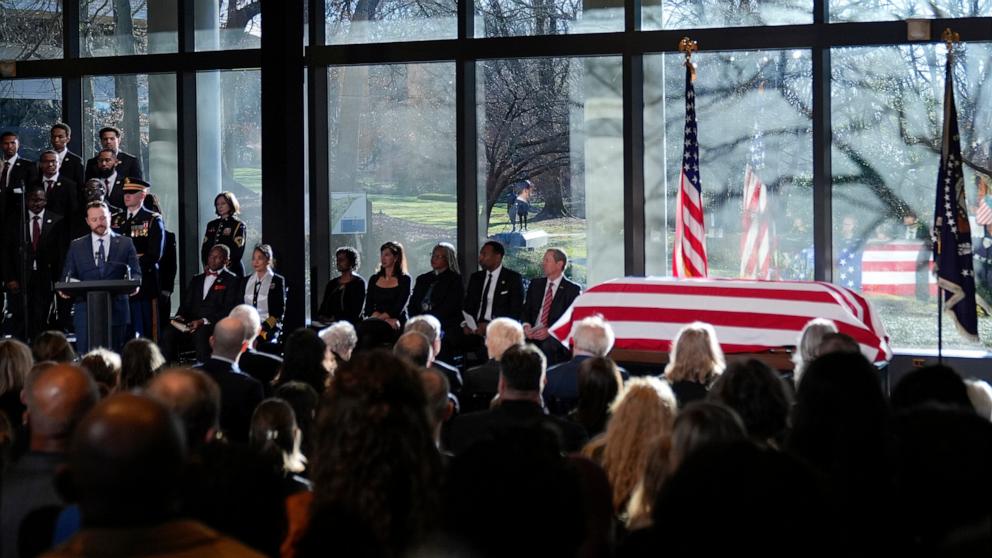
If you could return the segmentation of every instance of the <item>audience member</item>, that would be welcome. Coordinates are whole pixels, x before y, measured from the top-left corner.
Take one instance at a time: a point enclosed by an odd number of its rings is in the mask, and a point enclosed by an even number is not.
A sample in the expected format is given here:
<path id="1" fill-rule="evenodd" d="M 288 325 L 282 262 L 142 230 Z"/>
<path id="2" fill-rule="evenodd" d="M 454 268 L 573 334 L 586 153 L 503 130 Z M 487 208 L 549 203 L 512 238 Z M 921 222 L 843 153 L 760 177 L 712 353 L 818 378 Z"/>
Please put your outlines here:
<path id="1" fill-rule="evenodd" d="M 798 386 L 806 366 L 823 353 L 822 341 L 827 334 L 839 332 L 836 325 L 831 319 L 816 318 L 805 324 L 797 340 L 795 351 L 792 356 L 792 361 L 794 365 L 793 376 L 794 385 Z"/>
<path id="2" fill-rule="evenodd" d="M 452 417 L 455 410 L 455 406 L 449 395 L 450 389 L 447 376 L 442 372 L 434 368 L 424 368 L 419 372 L 427 396 L 428 408 L 435 445 L 440 449 L 442 428 Z"/>
<path id="3" fill-rule="evenodd" d="M 263 401 L 255 409 L 252 418 L 249 436 L 250 445 L 284 482 L 285 496 L 303 490 L 309 490 L 310 484 L 301 474 L 306 468 L 306 459 L 301 451 L 302 433 L 298 427 L 293 409 L 288 403 L 280 399 L 271 398 Z"/>
<path id="4" fill-rule="evenodd" d="M 210 359 L 196 367 L 202 370 L 219 385 L 221 393 L 221 405 L 220 424 L 225 436 L 236 442 L 247 442 L 251 416 L 256 405 L 263 400 L 263 386 L 255 379 L 241 371 L 236 363 L 246 344 L 244 329 L 240 320 L 228 317 L 223 319 L 216 325 L 210 341 L 213 352 Z"/>
<path id="5" fill-rule="evenodd" d="M 366 281 L 357 273 L 360 263 L 360 257 L 358 251 L 351 247 L 340 247 L 335 252 L 336 268 L 341 275 L 330 280 L 325 288 L 320 308 L 317 313 L 317 319 L 327 323 L 338 321 L 344 321 L 355 325 L 360 321 L 366 294 Z"/>
<path id="6" fill-rule="evenodd" d="M 587 441 L 587 435 L 579 424 L 546 414 L 542 404 L 541 391 L 545 380 L 546 360 L 540 350 L 530 345 L 517 345 L 509 347 L 501 356 L 498 388 L 499 404 L 493 409 L 460 415 L 451 422 L 446 434 L 446 447 L 456 455 L 466 451 L 471 445 L 512 430 L 529 429 L 540 429 L 555 433 L 559 451 L 571 452 L 576 451 Z"/>
<path id="7" fill-rule="evenodd" d="M 316 413 L 320 397 L 314 389 L 306 383 L 295 381 L 278 386 L 274 392 L 274 396 L 286 401 L 293 408 L 297 423 L 302 433 L 301 450 L 305 457 L 311 455 L 311 442 L 313 434 L 313 424 L 316 418 Z"/>
<path id="8" fill-rule="evenodd" d="M 191 454 L 195 454 L 205 445 L 215 440 L 220 432 L 221 391 L 217 383 L 201 371 L 188 368 L 172 368 L 159 373 L 148 385 L 147 394 L 161 402 L 181 419 L 185 433 L 185 443 Z"/>
<path id="9" fill-rule="evenodd" d="M 651 442 L 656 435 L 670 434 L 677 409 L 676 398 L 667 384 L 655 377 L 640 377 L 630 381 L 614 407 L 612 417 L 607 425 L 605 433 L 594 439 L 582 449 L 583 454 L 591 458 L 603 467 L 611 484 L 613 508 L 617 514 L 622 514 L 634 489 L 643 477 Z"/>
<path id="10" fill-rule="evenodd" d="M 102 395 L 106 395 L 116 390 L 118 386 L 122 365 L 121 356 L 114 352 L 104 348 L 97 348 L 85 354 L 80 361 L 81 366 L 88 371 L 96 382 Z"/>
<path id="11" fill-rule="evenodd" d="M 241 370 L 257 380 L 262 384 L 264 390 L 269 390 L 282 367 L 283 363 L 282 357 L 255 349 L 256 342 L 261 329 L 261 324 L 257 310 L 249 304 L 240 304 L 231 311 L 229 316 L 238 319 L 242 323 L 245 333 L 245 343 L 247 347 L 238 360 L 238 365 Z"/>
<path id="12" fill-rule="evenodd" d="M 544 398 L 550 412 L 559 415 L 566 415 L 574 409 L 578 402 L 578 371 L 581 364 L 588 359 L 596 357 L 606 357 L 612 349 L 615 338 L 612 328 L 607 321 L 600 316 L 596 315 L 585 318 L 573 324 L 571 346 L 572 344 L 572 360 L 549 367 L 547 384 L 544 390 Z M 624 370 L 620 375 L 627 376 Z"/>
<path id="13" fill-rule="evenodd" d="M 670 360 L 665 369 L 665 377 L 671 385 L 680 405 L 704 398 L 712 384 L 725 368 L 724 356 L 712 325 L 701 322 L 693 322 L 680 329 L 671 345 Z"/>
<path id="14" fill-rule="evenodd" d="M 116 394 L 101 402 L 84 420 L 73 440 L 69 463 L 69 474 L 82 514 L 83 529 L 63 545 L 45 556 L 53 557 L 98 556 L 157 556 L 168 557 L 261 556 L 248 548 L 194 521 L 176 519 L 182 472 L 186 455 L 182 430 L 177 419 L 161 404 L 148 397 L 130 394 Z"/>
<path id="15" fill-rule="evenodd" d="M 457 395 L 461 392 L 463 385 L 461 374 L 457 368 L 446 362 L 440 360 L 440 356 L 444 350 L 442 340 L 447 334 L 447 330 L 442 331 L 442 325 L 438 318 L 430 314 L 421 314 L 411 318 L 404 327 L 404 332 L 416 331 L 423 334 L 431 344 L 432 351 L 434 356 L 432 360 L 431 367 L 443 372 L 448 378 L 452 393 Z M 449 349 L 448 354 L 452 354 Z"/>
<path id="16" fill-rule="evenodd" d="M 38 543 L 30 538 L 23 525 L 25 519 L 31 513 L 44 508 L 56 508 L 62 505 L 62 499 L 56 491 L 55 474 L 64 463 L 73 431 L 86 413 L 97 403 L 99 396 L 96 384 L 88 374 L 77 365 L 60 364 L 32 370 L 24 386 L 25 414 L 29 435 L 27 452 L 4 472 L 0 492 L 0 513 L 2 517 L 2 556 L 11 558 L 20 556 L 23 544 L 34 548 Z"/>
<path id="17" fill-rule="evenodd" d="M 51 330 L 40 333 L 34 340 L 31 346 L 32 354 L 35 362 L 50 361 L 62 363 L 70 363 L 76 361 L 77 355 L 63 332 Z"/>
<path id="18" fill-rule="evenodd" d="M 434 354 L 431 344 L 426 336 L 416 331 L 409 331 L 400 336 L 394 346 L 393 351 L 394 355 L 405 360 L 412 365 L 422 368 L 432 366 Z"/>
<path id="19" fill-rule="evenodd" d="M 456 251 L 452 244 L 442 241 L 433 247 L 430 260 L 431 270 L 417 277 L 412 292 L 409 303 L 409 313 L 411 317 L 431 315 L 437 319 L 439 329 L 438 342 L 441 349 L 435 351 L 436 357 L 443 354 L 444 358 L 450 359 L 461 345 L 460 339 L 462 335 L 461 326 L 463 319 L 462 311 L 463 299 L 463 282 L 458 267 Z"/>
<path id="20" fill-rule="evenodd" d="M 125 344 L 121 356 L 121 371 L 119 385 L 121 392 L 144 387 L 165 364 L 166 362 L 157 345 L 149 339 L 137 338 L 129 341 Z"/>
<path id="21" fill-rule="evenodd" d="M 11 425 L 20 425 L 25 408 L 21 398 L 21 392 L 33 363 L 31 348 L 16 339 L 0 339 L 0 409 L 6 416 Z"/>
<path id="22" fill-rule="evenodd" d="M 992 386 L 986 381 L 973 378 L 965 379 L 968 396 L 977 414 L 984 419 L 992 421 Z"/>
<path id="23" fill-rule="evenodd" d="M 349 361 L 358 341 L 357 333 L 353 324 L 347 321 L 337 321 L 319 332 L 320 338 L 324 341 L 327 351 L 338 366 L 342 365 L 345 361 Z"/>
<path id="24" fill-rule="evenodd" d="M 762 361 L 755 359 L 751 359 L 733 364 L 714 382 L 707 399 L 724 404 L 736 412 L 753 442 L 779 448 L 783 446 L 792 404 L 792 395 L 787 384 L 778 374 Z"/>
<path id="25" fill-rule="evenodd" d="M 380 246 L 380 264 L 368 283 L 364 311 L 364 316 L 369 319 L 377 319 L 385 322 L 395 331 L 400 331 L 408 316 L 408 301 L 410 297 L 412 281 L 407 272 L 407 262 L 405 258 L 403 246 L 399 242 L 389 241 Z"/>
<path id="26" fill-rule="evenodd" d="M 460 400 L 462 412 L 470 412 L 488 409 L 492 400 L 496 395 L 498 390 L 500 370 L 500 361 L 505 351 L 511 347 L 523 345 L 525 339 L 523 330 L 520 323 L 511 318 L 499 317 L 489 321 L 486 331 L 485 344 L 490 359 L 485 363 L 472 368 L 466 371 Z"/>
<path id="27" fill-rule="evenodd" d="M 890 402 L 893 412 L 923 406 L 927 406 L 947 408 L 956 408 L 973 412 L 974 408 L 968 396 L 967 388 L 961 377 L 950 367 L 942 365 L 932 365 L 913 370 L 904 375 L 896 385 L 890 396 Z"/>
<path id="28" fill-rule="evenodd" d="M 703 447 L 748 440 L 748 434 L 741 418 L 733 409 L 721 403 L 712 401 L 695 401 L 681 409 L 673 424 L 669 466 L 671 471 L 677 471 L 686 458 Z"/>
<path id="29" fill-rule="evenodd" d="M 329 363 L 325 360 L 326 346 L 324 342 L 314 330 L 307 328 L 299 328 L 288 335 L 285 342 L 283 365 L 275 384 L 281 384 L 291 381 L 301 381 L 310 385 L 318 394 L 323 393 L 330 380 L 332 370 L 327 367 Z"/>
<path id="30" fill-rule="evenodd" d="M 590 437 L 595 437 L 604 431 L 610 418 L 613 406 L 624 385 L 619 369 L 613 361 L 606 357 L 591 357 L 585 359 L 579 364 L 577 373 L 578 399 L 576 408 L 569 413 L 568 418 L 582 425 Z"/>
<path id="31" fill-rule="evenodd" d="M 858 354 L 861 352 L 860 345 L 851 336 L 841 333 L 828 333 L 822 338 L 820 350 L 820 355 L 824 355 L 834 353 L 847 353 Z"/>
<path id="32" fill-rule="evenodd" d="M 563 276 L 568 262 L 566 253 L 557 247 L 546 250 L 542 263 L 543 276 L 532 280 L 527 291 L 521 316 L 525 335 L 529 341 L 539 346 L 551 365 L 568 360 L 568 352 L 562 344 L 550 334 L 550 327 L 556 323 L 581 293 L 581 287 Z"/>
<path id="33" fill-rule="evenodd" d="M 492 354 L 487 355 L 481 352 L 484 347 L 484 341 L 487 336 L 487 327 L 494 319 L 502 317 L 516 320 L 520 318 L 523 306 L 524 289 L 521 274 L 502 265 L 506 249 L 497 241 L 489 240 L 481 248 L 478 261 L 481 269 L 471 274 L 469 280 L 464 301 L 463 312 L 472 317 L 476 327 L 469 329 L 467 321 L 462 322 L 463 344 L 470 362 L 481 363 L 493 358 Z"/>
<path id="34" fill-rule="evenodd" d="M 652 438 L 648 445 L 648 451 L 645 457 L 646 461 L 644 471 L 640 481 L 635 487 L 628 502 L 626 510 L 626 527 L 630 532 L 650 528 L 653 524 L 653 511 L 656 500 L 665 482 L 672 473 L 671 455 L 672 441 L 670 434 L 665 433 Z"/>

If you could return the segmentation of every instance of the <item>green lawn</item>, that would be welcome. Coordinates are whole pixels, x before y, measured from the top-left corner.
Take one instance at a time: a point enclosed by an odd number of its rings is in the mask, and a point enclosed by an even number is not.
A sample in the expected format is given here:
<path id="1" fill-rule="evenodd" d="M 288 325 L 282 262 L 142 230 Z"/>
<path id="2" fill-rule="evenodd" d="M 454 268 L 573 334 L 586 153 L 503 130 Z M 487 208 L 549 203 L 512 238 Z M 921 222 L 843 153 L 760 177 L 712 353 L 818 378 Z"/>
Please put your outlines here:
<path id="1" fill-rule="evenodd" d="M 234 169 L 233 175 L 236 180 L 247 188 L 257 193 L 261 193 L 261 168 L 257 167 L 239 167 Z"/>
<path id="2" fill-rule="evenodd" d="M 453 202 L 423 200 L 413 196 L 381 195 L 374 194 L 369 196 L 372 206 L 373 213 L 382 212 L 395 218 L 402 219 L 424 225 L 434 226 L 444 229 L 455 229 L 457 225 L 457 204 Z"/>

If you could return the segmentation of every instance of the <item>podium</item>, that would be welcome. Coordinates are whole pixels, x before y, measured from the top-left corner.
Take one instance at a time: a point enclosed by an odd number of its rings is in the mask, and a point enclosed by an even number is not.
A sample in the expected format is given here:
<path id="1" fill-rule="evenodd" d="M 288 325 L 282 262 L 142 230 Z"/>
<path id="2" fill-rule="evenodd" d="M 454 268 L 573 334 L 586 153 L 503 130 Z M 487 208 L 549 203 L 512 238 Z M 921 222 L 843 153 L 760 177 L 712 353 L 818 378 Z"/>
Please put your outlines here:
<path id="1" fill-rule="evenodd" d="M 55 290 L 74 297 L 85 297 L 87 306 L 87 333 L 90 347 L 111 347 L 112 337 L 112 301 L 114 296 L 132 292 L 141 285 L 139 280 L 95 280 L 93 281 L 77 281 L 56 283 Z"/>

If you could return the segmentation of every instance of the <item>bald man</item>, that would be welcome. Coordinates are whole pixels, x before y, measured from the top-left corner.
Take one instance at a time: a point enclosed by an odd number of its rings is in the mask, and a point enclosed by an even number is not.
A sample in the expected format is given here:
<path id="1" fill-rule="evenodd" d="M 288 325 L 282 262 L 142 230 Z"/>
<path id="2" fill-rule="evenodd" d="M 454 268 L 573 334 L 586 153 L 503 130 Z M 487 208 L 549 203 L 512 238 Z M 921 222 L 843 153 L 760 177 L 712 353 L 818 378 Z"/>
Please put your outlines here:
<path id="1" fill-rule="evenodd" d="M 226 437 L 236 442 L 247 442 L 251 418 L 254 408 L 263 400 L 263 387 L 259 381 L 241 371 L 237 363 L 239 356 L 247 346 L 245 331 L 241 319 L 227 317 L 217 322 L 210 340 L 212 351 L 211 358 L 197 367 L 213 379 L 220 386 L 221 398 L 220 426 Z"/>
<path id="2" fill-rule="evenodd" d="M 221 400 L 220 389 L 216 382 L 201 371 L 188 368 L 172 368 L 157 374 L 149 384 L 146 393 L 164 404 L 181 419 L 185 430 L 187 447 L 192 453 L 215 438 L 220 429 L 219 421 Z"/>
<path id="3" fill-rule="evenodd" d="M 23 520 L 32 511 L 48 506 L 63 506 L 54 484 L 55 472 L 64 462 L 70 439 L 76 426 L 85 414 L 97 403 L 99 396 L 97 385 L 86 371 L 74 364 L 37 365 L 28 376 L 21 396 L 27 408 L 25 415 L 30 433 L 29 451 L 3 474 L 0 505 L 0 516 L 2 520 L 2 554 L 4 558 L 19 556 L 19 531 Z"/>
<path id="4" fill-rule="evenodd" d="M 408 331 L 400 336 L 394 345 L 393 349 L 393 353 L 397 356 L 406 360 L 412 364 L 421 367 L 430 367 L 433 361 L 434 353 L 430 342 L 426 336 L 421 333 L 414 331 Z"/>
<path id="5" fill-rule="evenodd" d="M 179 420 L 162 404 L 148 396 L 120 393 L 111 396 L 99 404 L 84 419 L 74 437 L 69 456 L 68 477 L 77 496 L 82 516 L 83 529 L 60 547 L 45 555 L 52 557 L 101 556 L 216 557 L 238 556 L 253 557 L 261 555 L 197 522 L 176 519 L 181 478 L 186 456 L 184 436 Z"/>

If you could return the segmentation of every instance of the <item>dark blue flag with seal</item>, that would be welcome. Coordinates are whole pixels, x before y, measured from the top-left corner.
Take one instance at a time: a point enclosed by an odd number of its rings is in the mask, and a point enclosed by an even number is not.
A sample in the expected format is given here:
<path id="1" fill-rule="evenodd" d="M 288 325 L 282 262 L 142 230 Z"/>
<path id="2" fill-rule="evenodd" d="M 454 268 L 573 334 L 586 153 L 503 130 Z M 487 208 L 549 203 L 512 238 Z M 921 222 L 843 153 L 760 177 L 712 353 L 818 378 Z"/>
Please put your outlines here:
<path id="1" fill-rule="evenodd" d="M 940 166 L 937 184 L 933 234 L 934 263 L 944 311 L 954 322 L 959 334 L 970 340 L 978 342 L 975 276 L 973 268 L 973 254 L 966 202 L 958 123 L 954 97 L 952 68 L 953 54 L 949 51 L 946 65 L 943 134 Z"/>

